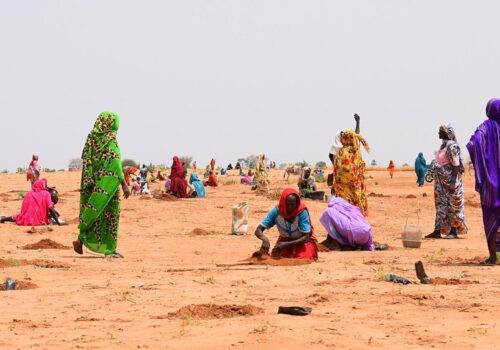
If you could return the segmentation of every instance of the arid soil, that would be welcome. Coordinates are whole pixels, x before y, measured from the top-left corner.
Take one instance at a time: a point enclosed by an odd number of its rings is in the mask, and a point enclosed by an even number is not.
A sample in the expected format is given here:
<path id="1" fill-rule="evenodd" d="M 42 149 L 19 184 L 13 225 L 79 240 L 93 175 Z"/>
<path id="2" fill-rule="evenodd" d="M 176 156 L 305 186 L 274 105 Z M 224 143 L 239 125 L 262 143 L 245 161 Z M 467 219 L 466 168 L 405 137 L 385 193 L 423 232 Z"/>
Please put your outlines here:
<path id="1" fill-rule="evenodd" d="M 79 173 L 62 173 L 42 174 L 61 193 L 57 209 L 70 226 L 34 229 L 7 224 L 0 225 L 0 284 L 8 277 L 16 279 L 23 289 L 12 291 L 0 291 L 0 349 L 378 349 L 500 349 L 500 266 L 482 267 L 477 263 L 487 255 L 478 195 L 473 191 L 473 177 L 466 176 L 466 211 L 470 233 L 458 240 L 425 240 L 420 249 L 402 249 L 401 233 L 407 220 L 409 225 L 420 224 L 426 234 L 434 228 L 433 185 L 418 188 L 412 171 L 397 171 L 392 181 L 386 171 L 368 171 L 369 219 L 377 242 L 389 244 L 390 249 L 378 252 L 320 252 L 318 261 L 311 264 L 273 266 L 250 256 L 261 247 L 253 232 L 265 213 L 275 205 L 281 189 L 287 186 L 281 171 L 271 173 L 271 195 L 258 197 L 248 186 L 240 185 L 236 171 L 220 179 L 220 187 L 207 189 L 208 198 L 202 199 L 171 200 L 167 198 L 144 200 L 139 195 L 122 201 L 119 248 L 125 259 L 108 259 L 87 251 L 81 256 L 65 249 L 22 249 L 28 244 L 39 244 L 44 238 L 69 247 L 77 235 Z M 13 215 L 21 208 L 18 192 L 30 190 L 24 175 L 0 174 L 0 215 Z M 231 236 L 231 207 L 244 201 L 249 203 L 249 232 L 242 236 Z M 327 203 L 307 201 L 318 241 L 324 240 L 326 232 L 318 220 Z M 277 314 L 279 305 L 313 307 L 311 315 L 300 317 Z M 421 285 L 415 275 L 414 262 L 423 261 L 427 273 L 436 284 Z M 404 276 L 414 283 L 407 285 L 386 282 L 384 276 L 389 273 Z M 268 233 L 272 242 L 278 237 L 275 229 Z M 296 178 L 292 176 L 289 185 L 294 187 Z M 158 190 L 160 185 L 152 184 L 151 191 Z M 325 184 L 320 184 L 320 189 L 327 190 Z"/>

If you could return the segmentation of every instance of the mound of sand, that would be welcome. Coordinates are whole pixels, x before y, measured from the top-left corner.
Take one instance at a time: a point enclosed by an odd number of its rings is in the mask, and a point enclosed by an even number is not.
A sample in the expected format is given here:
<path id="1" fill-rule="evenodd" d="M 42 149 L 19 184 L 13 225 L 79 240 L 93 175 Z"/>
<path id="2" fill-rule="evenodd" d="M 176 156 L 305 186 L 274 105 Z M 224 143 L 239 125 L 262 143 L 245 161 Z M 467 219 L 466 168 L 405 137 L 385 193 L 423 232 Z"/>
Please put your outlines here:
<path id="1" fill-rule="evenodd" d="M 446 278 L 445 278 L 438 277 L 430 279 L 432 285 L 465 285 L 478 284 L 480 283 L 476 281 L 464 280 L 453 278 L 450 279 Z"/>
<path id="2" fill-rule="evenodd" d="M 10 260 L 4 259 L 0 259 L 0 268 L 16 267 L 20 266 L 31 265 L 42 268 L 63 268 L 67 269 L 71 266 L 65 263 L 47 260 L 42 260 L 38 259 L 34 260 L 26 260 L 8 259 Z"/>
<path id="3" fill-rule="evenodd" d="M 254 316 L 263 313 L 263 309 L 252 305 L 227 305 L 205 304 L 195 304 L 191 305 L 185 306 L 174 312 L 168 314 L 168 318 L 185 318 L 190 317 L 196 319 L 221 319 L 245 316 Z"/>
<path id="4" fill-rule="evenodd" d="M 32 244 L 28 244 L 22 247 L 20 249 L 27 250 L 50 249 L 70 249 L 70 247 L 61 244 L 50 239 L 43 239 L 38 242 Z"/>
<path id="5" fill-rule="evenodd" d="M 210 231 L 205 230 L 200 228 L 195 228 L 191 233 L 192 235 L 201 236 L 213 235 L 214 233 Z"/>
<path id="6" fill-rule="evenodd" d="M 16 289 L 14 290 L 24 290 L 35 289 L 39 287 L 35 284 L 31 282 L 27 281 L 16 281 Z M 5 286 L 5 282 L 0 285 L 0 290 L 4 291 L 6 290 Z"/>
<path id="7" fill-rule="evenodd" d="M 262 254 L 259 250 L 258 252 L 253 253 L 251 257 L 245 260 L 245 261 L 250 263 L 252 265 L 280 266 L 294 266 L 311 264 L 313 262 L 312 260 L 300 259 L 278 258 L 274 258 L 268 255 Z"/>

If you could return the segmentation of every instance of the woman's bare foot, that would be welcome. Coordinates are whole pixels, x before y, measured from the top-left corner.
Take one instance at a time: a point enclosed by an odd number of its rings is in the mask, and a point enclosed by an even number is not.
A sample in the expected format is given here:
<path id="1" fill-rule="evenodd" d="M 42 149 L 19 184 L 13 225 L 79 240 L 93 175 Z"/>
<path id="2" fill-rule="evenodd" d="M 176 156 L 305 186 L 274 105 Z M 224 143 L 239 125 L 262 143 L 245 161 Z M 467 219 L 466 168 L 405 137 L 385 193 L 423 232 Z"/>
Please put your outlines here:
<path id="1" fill-rule="evenodd" d="M 496 254 L 492 256 L 491 256 L 487 259 L 480 263 L 481 265 L 486 266 L 492 266 L 496 265 L 497 259 Z"/>
<path id="2" fill-rule="evenodd" d="M 75 252 L 81 255 L 82 253 L 83 255 L 83 246 L 82 242 L 78 239 L 79 240 L 73 241 L 73 247 Z"/>

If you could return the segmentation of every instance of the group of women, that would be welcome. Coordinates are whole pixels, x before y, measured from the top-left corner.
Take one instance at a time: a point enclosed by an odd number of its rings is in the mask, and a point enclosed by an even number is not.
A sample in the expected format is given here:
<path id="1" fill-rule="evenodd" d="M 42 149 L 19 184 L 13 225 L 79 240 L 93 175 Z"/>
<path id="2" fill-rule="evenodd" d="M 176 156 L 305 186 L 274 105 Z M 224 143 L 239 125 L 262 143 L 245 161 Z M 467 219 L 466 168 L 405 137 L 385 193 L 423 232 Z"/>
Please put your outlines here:
<path id="1" fill-rule="evenodd" d="M 88 135 L 82 155 L 83 167 L 81 180 L 79 236 L 73 243 L 74 249 L 78 254 L 83 254 L 83 246 L 94 252 L 116 257 L 123 257 L 117 251 L 117 244 L 120 213 L 119 193 L 121 187 L 125 200 L 130 194 L 121 165 L 121 156 L 116 137 L 119 126 L 119 116 L 111 112 L 103 112 L 98 117 L 92 130 Z M 338 248 L 373 250 L 373 239 L 370 228 L 365 219 L 368 214 L 368 207 L 364 177 L 366 167 L 362 158 L 360 145 L 369 151 L 368 143 L 359 133 L 359 116 L 355 115 L 356 131 L 346 130 L 337 135 L 335 143 L 330 152 L 334 171 L 333 192 L 338 196 L 330 202 L 320 220 L 328 232 L 327 242 Z M 489 119 L 479 126 L 467 146 L 475 169 L 476 189 L 480 195 L 489 254 L 485 264 L 495 264 L 500 247 L 500 99 L 493 99 L 487 103 L 486 114 Z M 468 232 L 464 212 L 464 196 L 461 176 L 464 171 L 461 152 L 453 127 L 444 125 L 438 130 L 442 143 L 432 164 L 434 179 L 436 212 L 435 229 L 428 238 L 456 238 L 459 234 Z M 280 236 L 271 254 L 275 256 L 308 259 L 316 259 L 318 248 L 310 215 L 298 192 L 292 189 L 285 189 L 277 206 L 271 210 L 254 233 L 262 240 L 262 252 L 268 253 L 271 245 L 263 232 L 277 225 Z M 12 217 L 2 217 L 0 222 L 13 221 L 22 225 L 48 224 L 54 205 L 44 180 L 34 180 L 32 190 L 25 195 L 20 214 Z M 183 165 L 178 157 L 174 157 L 169 179 L 171 193 L 184 199 L 194 192 L 198 197 L 205 194 L 204 185 L 195 173 L 191 174 L 188 185 Z M 255 175 L 258 190 L 267 191 L 269 183 L 263 155 L 259 155 Z M 423 185 L 426 168 L 425 160 L 420 153 L 415 165 L 419 185 Z M 356 218 L 358 231 L 346 231 L 352 224 L 348 218 Z M 33 156 L 33 169 L 38 159 Z"/>

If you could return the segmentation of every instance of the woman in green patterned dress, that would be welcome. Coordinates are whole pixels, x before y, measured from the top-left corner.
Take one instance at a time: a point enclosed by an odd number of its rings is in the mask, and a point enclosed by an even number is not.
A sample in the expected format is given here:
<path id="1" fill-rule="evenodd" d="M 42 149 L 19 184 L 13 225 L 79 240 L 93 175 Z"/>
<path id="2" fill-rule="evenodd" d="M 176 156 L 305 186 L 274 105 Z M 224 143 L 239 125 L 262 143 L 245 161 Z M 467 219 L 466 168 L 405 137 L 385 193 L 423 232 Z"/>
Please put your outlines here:
<path id="1" fill-rule="evenodd" d="M 119 189 L 121 185 L 125 198 L 129 198 L 129 190 L 125 182 L 121 164 L 121 156 L 116 137 L 119 126 L 119 117 L 113 112 L 103 112 L 98 116 L 93 129 L 88 136 L 82 153 L 83 167 L 81 181 L 79 227 L 80 233 L 77 240 L 73 242 L 74 251 L 83 255 L 83 244 L 91 251 L 113 257 L 122 258 L 123 256 L 116 251 L 120 212 Z"/>

